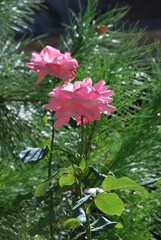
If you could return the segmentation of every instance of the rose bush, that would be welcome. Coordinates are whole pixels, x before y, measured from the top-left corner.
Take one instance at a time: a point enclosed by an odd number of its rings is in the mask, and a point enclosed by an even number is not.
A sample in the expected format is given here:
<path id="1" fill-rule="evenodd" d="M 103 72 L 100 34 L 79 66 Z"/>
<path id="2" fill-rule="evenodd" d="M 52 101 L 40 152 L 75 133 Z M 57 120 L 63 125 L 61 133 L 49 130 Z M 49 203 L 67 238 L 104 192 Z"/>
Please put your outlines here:
<path id="1" fill-rule="evenodd" d="M 48 74 L 52 75 L 56 78 L 61 79 L 66 83 L 70 82 L 75 78 L 75 74 L 74 71 L 78 68 L 78 64 L 77 60 L 72 58 L 70 52 L 65 52 L 67 53 L 62 54 L 59 50 L 49 46 L 47 46 L 38 54 L 35 50 L 32 54 L 32 57 L 29 63 L 26 64 L 27 67 L 31 68 L 31 72 L 37 72 L 37 78 L 36 82 L 37 86 L 39 86 L 44 77 Z"/>
<path id="2" fill-rule="evenodd" d="M 43 108 L 53 111 L 50 116 L 57 120 L 54 127 L 51 120 L 52 127 L 51 142 L 47 139 L 43 148 L 34 148 L 28 147 L 19 154 L 22 163 L 33 162 L 48 158 L 48 170 L 47 179 L 38 185 L 35 192 L 35 197 L 39 199 L 44 197 L 43 209 L 50 210 L 43 220 L 48 219 L 44 226 L 49 225 L 50 233 L 50 239 L 54 239 L 54 235 L 57 230 L 55 223 L 58 220 L 58 227 L 71 230 L 75 229 L 72 234 L 72 239 L 74 234 L 78 234 L 73 238 L 77 239 L 82 236 L 82 239 L 92 240 L 95 236 L 99 235 L 101 231 L 106 231 L 115 227 L 122 228 L 122 224 L 115 221 L 113 222 L 104 217 L 114 215 L 119 216 L 122 214 L 124 207 L 123 201 L 114 191 L 122 189 L 133 191 L 137 191 L 143 195 L 146 193 L 143 187 L 140 186 L 127 177 L 117 178 L 113 176 L 100 173 L 98 170 L 89 165 L 89 161 L 86 161 L 88 155 L 86 149 L 91 148 L 92 136 L 95 130 L 93 127 L 86 145 L 84 138 L 85 131 L 84 124 L 90 123 L 94 120 L 100 120 L 102 113 L 109 115 L 117 109 L 109 104 L 114 100 L 110 97 L 115 93 L 111 90 L 108 90 L 109 86 L 105 86 L 105 81 L 101 80 L 92 86 L 92 78 L 86 78 L 82 81 L 78 81 L 73 84 L 69 82 L 75 77 L 74 71 L 78 66 L 76 59 L 72 59 L 70 53 L 61 54 L 59 50 L 47 46 L 42 50 L 40 54 L 33 52 L 31 61 L 26 65 L 32 69 L 31 72 L 38 72 L 37 81 L 38 86 L 45 75 L 49 73 L 57 78 L 61 78 L 66 84 L 56 87 L 55 77 L 53 80 L 54 89 L 48 94 L 50 98 L 49 103 L 44 105 Z M 64 150 L 65 144 L 63 145 L 63 149 L 57 150 L 63 153 L 68 153 L 70 165 L 66 166 L 66 162 L 63 167 L 57 169 L 55 162 L 56 143 L 55 134 L 62 135 L 61 132 L 54 131 L 57 128 L 68 123 L 71 117 L 75 117 L 77 125 L 81 125 L 80 130 L 80 143 L 77 137 L 73 140 L 79 142 L 78 152 L 71 154 L 70 150 Z M 62 200 L 66 202 L 66 198 L 71 197 L 70 204 L 74 201 L 74 205 L 70 212 L 63 209 L 64 216 L 61 220 L 55 218 L 55 200 L 61 192 L 59 199 L 63 196 Z M 53 186 L 58 183 L 61 188 L 66 186 L 69 188 L 64 188 L 60 191 L 58 187 Z M 47 122 L 46 114 L 43 118 L 42 123 Z M 95 189 L 99 189 L 90 194 L 91 189 Z M 71 194 L 66 195 L 63 194 L 70 190 Z M 110 236 L 116 236 L 112 231 Z M 60 203 L 59 210 L 63 206 Z M 44 204 L 47 204 L 46 209 L 44 208 Z M 40 220 L 35 227 L 39 226 Z M 98 146 L 94 143 L 95 148 Z"/>

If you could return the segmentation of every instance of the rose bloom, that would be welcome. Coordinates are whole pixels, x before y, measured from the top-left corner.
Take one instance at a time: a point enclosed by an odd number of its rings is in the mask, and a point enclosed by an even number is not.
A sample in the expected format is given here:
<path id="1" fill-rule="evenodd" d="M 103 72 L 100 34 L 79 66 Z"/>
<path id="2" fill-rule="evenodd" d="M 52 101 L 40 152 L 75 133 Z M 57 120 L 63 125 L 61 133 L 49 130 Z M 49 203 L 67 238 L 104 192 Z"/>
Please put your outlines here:
<path id="1" fill-rule="evenodd" d="M 53 119 L 57 119 L 55 126 L 55 128 L 64 125 L 68 123 L 71 117 L 75 117 L 78 126 L 81 124 L 81 116 L 83 116 L 84 125 L 85 124 L 89 123 L 93 120 L 100 120 L 101 113 L 109 115 L 117 109 L 114 107 L 108 104 L 114 100 L 110 97 L 115 93 L 111 90 L 107 90 L 109 86 L 104 86 L 106 81 L 101 80 L 92 87 L 92 79 L 88 78 L 84 78 L 83 82 L 78 81 L 73 84 L 69 83 L 62 86 L 59 86 L 52 90 L 48 95 L 50 97 L 49 104 L 42 106 L 47 109 L 55 112 Z"/>
<path id="2" fill-rule="evenodd" d="M 45 75 L 49 74 L 55 77 L 56 78 L 61 79 L 66 83 L 70 82 L 75 78 L 75 74 L 74 72 L 78 67 L 78 63 L 76 59 L 71 58 L 71 53 L 69 52 L 62 54 L 59 50 L 49 46 L 46 46 L 39 54 L 34 51 L 32 54 L 32 57 L 29 63 L 26 64 L 26 66 L 32 69 L 31 72 L 37 72 L 37 79 L 36 83 L 38 87 L 45 76 Z"/>

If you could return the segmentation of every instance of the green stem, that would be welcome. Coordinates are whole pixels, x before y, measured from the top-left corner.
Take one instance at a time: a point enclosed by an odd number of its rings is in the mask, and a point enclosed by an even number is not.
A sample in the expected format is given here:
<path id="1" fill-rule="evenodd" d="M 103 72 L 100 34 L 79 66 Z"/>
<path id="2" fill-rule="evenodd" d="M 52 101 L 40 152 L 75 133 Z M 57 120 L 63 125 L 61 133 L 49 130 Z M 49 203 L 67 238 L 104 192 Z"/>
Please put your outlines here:
<path id="1" fill-rule="evenodd" d="M 91 235 L 90 226 L 89 213 L 86 208 L 84 204 L 83 207 L 83 209 L 85 213 L 86 219 L 86 229 L 87 239 L 90 240 L 91 240 Z M 83 153 L 84 141 L 84 129 L 83 116 L 81 116 L 81 150 L 80 154 L 81 156 L 79 157 L 82 157 Z M 82 180 L 80 176 L 79 181 L 79 193 L 81 199 L 82 197 L 82 188 L 81 190 Z"/>
<path id="2" fill-rule="evenodd" d="M 90 226 L 89 213 L 86 208 L 85 205 L 86 204 L 83 204 L 83 208 L 86 218 L 86 229 L 87 239 L 90 240 L 92 239 L 91 236 Z M 81 179 L 79 179 L 79 185 L 78 183 L 79 187 L 79 193 L 81 199 L 82 197 L 82 191 L 81 187 L 82 183 Z"/>
<path id="3" fill-rule="evenodd" d="M 54 125 L 54 121 L 52 121 L 53 128 L 52 129 L 52 134 L 51 143 L 51 147 L 49 159 L 48 166 L 48 179 L 51 175 L 52 165 L 53 152 L 54 146 L 54 138 L 55 132 Z M 54 231 L 53 226 L 51 221 L 50 223 L 50 240 L 54 240 Z M 51 211 L 53 211 L 53 194 L 51 191 L 50 195 L 50 199 L 49 203 Z"/>
<path id="4" fill-rule="evenodd" d="M 54 124 L 54 120 L 52 120 L 52 130 L 51 145 L 50 154 L 49 158 L 48 167 L 48 179 L 51 175 L 52 165 L 53 152 L 54 146 L 54 139 L 55 133 Z M 52 222 L 50 222 L 50 239 L 53 240 L 54 240 L 54 232 L 52 224 Z M 51 211 L 53 211 L 53 194 L 51 191 L 50 196 L 50 201 L 49 206 L 50 204 Z M 55 80 L 54 78 L 53 87 L 54 89 L 55 87 Z M 52 116 L 53 118 L 53 113 Z"/>
<path id="5" fill-rule="evenodd" d="M 93 126 L 91 130 L 91 132 L 86 145 L 85 155 L 87 158 L 88 154 L 88 153 L 90 149 L 93 138 L 95 132 L 96 126 L 96 119 L 93 124 Z"/>
<path id="6" fill-rule="evenodd" d="M 87 227 L 87 236 L 88 240 L 91 240 L 91 234 L 90 225 L 89 214 L 86 210 L 86 214 L 84 215 L 86 215 Z"/>
<path id="7" fill-rule="evenodd" d="M 48 179 L 51 175 L 51 169 L 52 163 L 51 165 L 52 161 L 53 154 L 54 142 L 54 137 L 55 133 L 54 124 L 54 120 L 52 119 L 52 132 L 51 143 L 51 147 L 50 151 L 51 149 L 50 153 L 48 165 Z M 54 78 L 53 84 L 53 88 L 55 88 L 56 83 Z M 52 118 L 53 118 L 54 112 L 52 115 Z"/>
<path id="8" fill-rule="evenodd" d="M 83 116 L 81 116 L 81 157 L 83 155 L 83 151 L 84 139 L 84 129 Z"/>
<path id="9" fill-rule="evenodd" d="M 54 139 L 55 131 L 54 126 L 53 126 L 52 130 L 51 145 L 51 149 L 49 158 L 48 167 L 48 179 L 51 175 L 51 171 L 52 163 L 53 152 L 54 144 Z M 53 124 L 54 125 L 54 121 L 52 121 L 52 126 Z"/>

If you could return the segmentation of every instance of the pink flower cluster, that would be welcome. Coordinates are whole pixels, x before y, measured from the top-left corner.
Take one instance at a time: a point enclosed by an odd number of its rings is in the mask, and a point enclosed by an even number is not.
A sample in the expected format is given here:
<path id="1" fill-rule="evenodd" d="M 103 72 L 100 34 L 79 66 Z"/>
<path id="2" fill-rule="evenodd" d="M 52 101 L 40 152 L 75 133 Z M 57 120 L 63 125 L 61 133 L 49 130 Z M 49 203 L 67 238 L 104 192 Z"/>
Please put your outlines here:
<path id="1" fill-rule="evenodd" d="M 94 120 L 100 120 L 101 114 L 102 113 L 109 115 L 117 109 L 109 104 L 114 100 L 110 97 L 115 93 L 107 88 L 110 86 L 104 86 L 106 81 L 101 80 L 92 87 L 92 78 L 85 78 L 82 82 L 80 81 L 75 82 L 74 84 L 70 83 L 75 77 L 74 71 L 78 66 L 77 60 L 72 58 L 70 52 L 65 53 L 63 54 L 58 50 L 47 45 L 39 54 L 35 52 L 32 53 L 32 57 L 29 63 L 25 64 L 32 69 L 31 72 L 38 72 L 36 84 L 39 86 L 45 75 L 49 74 L 57 78 L 62 79 L 65 83 L 64 85 L 56 87 L 48 94 L 50 98 L 49 103 L 42 106 L 47 109 L 55 112 L 53 118 L 58 120 L 57 121 L 54 128 L 64 125 L 68 123 L 71 117 L 75 117 L 78 126 L 81 124 L 81 116 L 83 116 L 84 125 Z"/>
<path id="2" fill-rule="evenodd" d="M 74 72 L 78 67 L 78 63 L 76 59 L 72 59 L 71 57 L 71 53 L 67 52 L 63 54 L 58 50 L 49 46 L 46 46 L 39 54 L 35 52 L 32 53 L 32 57 L 29 63 L 25 65 L 32 69 L 31 72 L 37 72 L 37 79 L 36 83 L 38 87 L 39 86 L 44 77 L 48 74 L 49 74 L 59 79 L 62 79 L 65 83 L 68 82 L 72 81 L 75 77 L 75 73 Z"/>
<path id="3" fill-rule="evenodd" d="M 58 120 L 57 121 L 54 128 L 64 125 L 68 123 L 71 117 L 75 117 L 78 126 L 81 124 L 81 116 L 84 116 L 83 121 L 84 119 L 84 124 L 90 123 L 93 120 L 100 120 L 101 113 L 109 115 L 117 109 L 114 107 L 108 104 L 114 100 L 109 96 L 112 96 L 114 92 L 110 90 L 107 90 L 109 86 L 104 86 L 105 82 L 102 80 L 100 81 L 92 87 L 92 79 L 88 78 L 84 78 L 83 82 L 78 81 L 73 84 L 69 83 L 65 85 L 56 87 L 53 91 L 48 94 L 50 98 L 49 103 L 43 106 L 45 108 L 49 110 L 56 111 L 53 118 Z"/>

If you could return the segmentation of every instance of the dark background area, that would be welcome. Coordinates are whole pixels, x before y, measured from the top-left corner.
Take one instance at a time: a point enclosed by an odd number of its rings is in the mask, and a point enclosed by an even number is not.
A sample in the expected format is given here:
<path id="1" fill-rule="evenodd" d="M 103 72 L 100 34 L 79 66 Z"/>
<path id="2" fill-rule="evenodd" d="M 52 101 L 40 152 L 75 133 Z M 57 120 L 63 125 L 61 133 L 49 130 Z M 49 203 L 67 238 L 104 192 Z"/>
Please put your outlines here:
<path id="1" fill-rule="evenodd" d="M 144 28 L 145 27 L 148 29 L 161 28 L 161 1 L 159 0 L 118 0 L 118 5 L 128 5 L 132 8 L 131 9 L 127 15 L 126 18 L 127 19 L 133 24 L 137 22 L 139 19 L 139 26 Z"/>
<path id="2" fill-rule="evenodd" d="M 30 24 L 30 28 L 31 30 L 26 33 L 27 38 L 30 36 L 35 37 L 44 34 L 48 34 L 48 39 L 53 39 L 58 40 L 60 35 L 64 33 L 64 24 L 69 24 L 69 8 L 77 15 L 79 14 L 80 10 L 79 1 L 83 12 L 86 8 L 87 4 L 87 0 L 45 0 L 45 7 L 39 11 L 35 12 L 34 23 Z M 135 25 L 138 20 L 139 22 L 137 27 L 146 28 L 146 32 L 148 36 L 152 41 L 156 39 L 161 39 L 161 0 L 104 0 L 100 0 L 98 8 L 99 12 L 103 13 L 107 11 L 107 9 L 112 8 L 117 5 L 118 6 L 124 6 L 129 5 L 130 9 L 129 13 L 125 16 L 124 20 L 128 20 L 128 25 Z M 18 39 L 23 35 L 17 32 L 16 39 Z"/>

